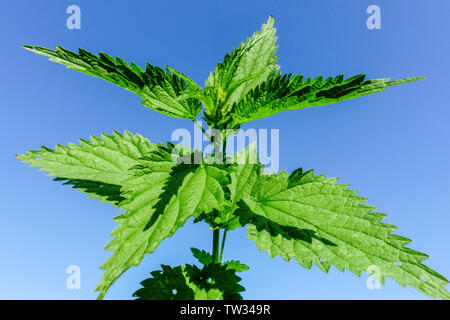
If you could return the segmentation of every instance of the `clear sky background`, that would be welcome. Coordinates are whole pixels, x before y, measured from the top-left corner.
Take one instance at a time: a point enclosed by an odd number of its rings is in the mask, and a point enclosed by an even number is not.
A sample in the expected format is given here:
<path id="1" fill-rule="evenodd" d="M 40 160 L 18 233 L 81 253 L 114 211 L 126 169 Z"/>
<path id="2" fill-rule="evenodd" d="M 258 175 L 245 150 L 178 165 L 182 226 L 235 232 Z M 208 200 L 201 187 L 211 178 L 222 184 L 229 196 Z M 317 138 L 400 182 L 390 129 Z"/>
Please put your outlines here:
<path id="1" fill-rule="evenodd" d="M 246 128 L 280 128 L 280 167 L 290 172 L 300 166 L 331 177 L 338 177 L 369 198 L 369 203 L 389 215 L 384 221 L 399 226 L 397 233 L 413 239 L 410 247 L 430 255 L 427 265 L 450 278 L 449 236 L 450 218 L 450 155 L 449 24 L 450 2 L 446 0 L 420 1 L 405 0 L 277 1 L 132 1 L 54 1 L 9 0 L 0 2 L 0 141 L 1 189 L 0 258 L 0 299 L 93 299 L 97 295 L 92 291 L 104 272 L 98 268 L 111 253 L 103 250 L 116 223 L 111 219 L 121 211 L 60 184 L 15 159 L 15 154 L 44 145 L 51 147 L 102 133 L 127 130 L 147 136 L 153 142 L 166 142 L 175 128 L 193 129 L 190 121 L 166 117 L 140 105 L 140 98 L 105 81 L 69 70 L 20 48 L 23 43 L 54 48 L 56 44 L 75 51 L 79 47 L 95 52 L 102 51 L 142 66 L 147 62 L 161 66 L 168 64 L 202 84 L 215 65 L 229 51 L 257 29 L 273 13 L 277 30 L 281 71 L 310 76 L 367 73 L 368 78 L 426 76 L 427 80 L 390 88 L 385 92 L 329 106 L 286 112 L 248 124 Z M 333 267 L 327 275 L 315 267 L 307 271 L 294 261 L 288 263 L 278 257 L 271 260 L 266 252 L 259 252 L 242 229 L 229 233 L 224 259 L 236 258 L 251 266 L 250 270 L 242 273 L 245 299 L 423 299 L 427 298 L 412 288 L 404 288 L 388 278 L 382 290 L 369 290 L 366 286 L 367 273 L 360 278 L 347 271 L 342 273 Z M 106 297 L 112 299 L 130 299 L 140 282 L 161 264 L 177 265 L 196 262 L 188 250 L 191 246 L 210 250 L 212 234 L 206 224 L 193 224 L 191 220 L 172 237 L 164 241 L 154 254 L 146 256 L 140 266 L 129 269 L 112 287 Z M 382 30 L 368 30 L 366 9 L 371 3 L 381 6 Z M 81 290 L 66 289 L 66 267 L 79 264 L 81 271 Z M 81 30 L 68 30 L 66 8 L 73 3 L 81 7 Z"/>

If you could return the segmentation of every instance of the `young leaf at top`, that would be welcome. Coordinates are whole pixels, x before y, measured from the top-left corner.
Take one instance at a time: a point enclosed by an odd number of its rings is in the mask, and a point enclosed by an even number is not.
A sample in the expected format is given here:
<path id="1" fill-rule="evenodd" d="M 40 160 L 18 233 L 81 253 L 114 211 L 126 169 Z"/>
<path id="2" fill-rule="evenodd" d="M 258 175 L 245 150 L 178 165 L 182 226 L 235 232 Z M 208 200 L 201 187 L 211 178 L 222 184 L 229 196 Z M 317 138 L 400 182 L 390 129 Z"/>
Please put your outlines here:
<path id="1" fill-rule="evenodd" d="M 142 157 L 149 152 L 156 149 L 155 145 L 139 134 L 133 135 L 126 130 L 123 135 L 114 130 L 113 135 L 103 134 L 99 137 L 91 136 L 91 141 L 80 139 L 78 145 L 70 143 L 66 146 L 56 145 L 55 151 L 44 146 L 38 151 L 29 151 L 16 157 L 24 162 L 31 163 L 31 167 L 40 167 L 51 176 L 56 176 L 55 181 L 66 181 L 65 184 L 69 184 L 83 192 L 90 194 L 90 198 L 97 198 L 104 202 L 109 202 L 116 206 L 124 198 L 119 194 L 123 182 L 132 176 L 128 169 L 138 164 L 138 159 Z"/>
<path id="2" fill-rule="evenodd" d="M 322 75 L 312 80 L 309 78 L 303 81 L 303 75 L 298 75 L 291 77 L 291 75 L 285 75 L 281 76 L 278 72 L 269 76 L 267 80 L 251 91 L 241 100 L 235 103 L 232 108 L 232 117 L 236 123 L 240 124 L 272 115 L 284 111 L 333 104 L 341 101 L 355 98 L 374 93 L 384 91 L 385 88 L 396 85 L 423 79 L 418 77 L 389 81 L 389 78 L 382 79 L 364 80 L 366 75 L 362 74 L 344 80 L 343 75 L 328 78 L 324 82 Z"/>
<path id="3" fill-rule="evenodd" d="M 368 199 L 353 195 L 357 192 L 347 189 L 348 185 L 335 183 L 337 179 L 326 178 L 322 175 L 314 176 L 312 171 L 303 172 L 299 169 L 289 176 L 284 172 L 272 176 L 260 175 L 250 196 L 240 203 L 241 213 L 249 221 L 248 238 L 255 241 L 259 250 L 267 250 L 272 258 L 277 255 L 288 261 L 294 257 L 300 265 L 310 269 L 313 262 L 326 273 L 332 264 L 341 271 L 347 269 L 359 276 L 362 272 L 374 267 L 379 269 L 381 278 L 376 279 L 384 284 L 384 277 L 389 276 L 403 286 L 410 285 L 430 297 L 450 299 L 450 292 L 443 288 L 449 283 L 443 276 L 421 263 L 429 256 L 404 246 L 412 240 L 391 233 L 398 228 L 392 225 L 379 222 L 386 215 L 373 212 L 374 208 L 363 203 Z"/>
<path id="4" fill-rule="evenodd" d="M 209 76 L 205 85 L 205 93 L 208 95 L 204 98 L 205 112 L 204 117 L 214 128 L 219 128 L 219 124 L 223 124 L 230 120 L 229 113 L 231 106 L 242 99 L 249 91 L 266 80 L 267 76 L 278 69 L 280 67 L 275 64 L 278 58 L 274 56 L 277 48 L 275 44 L 277 38 L 275 35 L 276 30 L 273 26 L 274 21 L 271 15 L 267 22 L 262 27 L 260 31 L 255 32 L 253 36 L 225 56 L 223 62 L 217 64 L 216 68 Z"/>
<path id="5" fill-rule="evenodd" d="M 175 118 L 184 118 L 194 120 L 202 108 L 199 100 L 192 94 L 190 89 L 194 82 L 190 79 L 189 83 L 184 80 L 167 68 L 164 70 L 161 68 L 147 63 L 145 71 L 133 62 L 130 65 L 119 57 L 115 59 L 104 53 L 100 52 L 98 56 L 85 50 L 80 48 L 78 54 L 58 46 L 55 51 L 43 47 L 35 46 L 22 46 L 26 49 L 32 52 L 49 57 L 50 61 L 56 62 L 64 65 L 68 68 L 98 77 L 124 88 L 125 89 L 135 93 L 143 99 L 142 104 L 154 110 Z"/>
<path id="6" fill-rule="evenodd" d="M 100 292 L 98 298 L 103 298 L 112 283 L 125 271 L 130 267 L 139 264 L 146 254 L 153 252 L 164 239 L 173 235 L 178 228 L 182 227 L 190 217 L 196 217 L 203 212 L 209 212 L 222 209 L 225 201 L 224 192 L 221 186 L 227 184 L 228 180 L 226 171 L 214 165 L 196 164 L 178 164 L 182 155 L 174 151 L 174 145 L 163 146 L 159 144 L 156 150 L 151 152 L 140 160 L 140 164 L 132 168 L 133 177 L 123 182 L 122 195 L 126 199 L 120 203 L 119 207 L 127 211 L 115 218 L 119 225 L 115 228 L 111 234 L 114 238 L 104 249 L 114 251 L 108 260 L 100 267 L 106 271 L 95 290 Z"/>

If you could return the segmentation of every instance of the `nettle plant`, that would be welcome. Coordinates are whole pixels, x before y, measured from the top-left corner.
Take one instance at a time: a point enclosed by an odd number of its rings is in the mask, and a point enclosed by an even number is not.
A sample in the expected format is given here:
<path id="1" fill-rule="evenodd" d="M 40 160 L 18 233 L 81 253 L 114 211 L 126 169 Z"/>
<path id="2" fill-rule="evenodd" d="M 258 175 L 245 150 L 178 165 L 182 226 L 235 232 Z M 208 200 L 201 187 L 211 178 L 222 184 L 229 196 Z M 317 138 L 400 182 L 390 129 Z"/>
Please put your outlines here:
<path id="1" fill-rule="evenodd" d="M 56 51 L 41 47 L 23 46 L 27 49 L 68 67 L 106 80 L 135 93 L 143 99 L 142 105 L 171 117 L 189 119 L 195 122 L 201 112 L 209 128 L 201 128 L 205 134 L 209 134 L 215 151 L 208 155 L 169 143 L 155 144 L 139 134 L 115 132 L 111 135 L 91 136 L 90 140 L 79 139 L 79 144 L 57 145 L 54 150 L 46 147 L 17 156 L 21 160 L 46 171 L 60 181 L 124 211 L 114 219 L 119 224 L 111 233 L 113 240 L 104 248 L 114 252 L 101 267 L 105 272 L 96 289 L 101 300 L 113 283 L 130 267 L 138 265 L 146 255 L 153 252 L 164 239 L 171 236 L 192 217 L 198 222 L 206 222 L 212 231 L 212 252 L 191 248 L 200 265 L 162 266 L 162 270 L 151 272 L 151 277 L 141 282 L 142 287 L 132 295 L 138 299 L 242 299 L 239 273 L 249 268 L 238 261 L 223 262 L 222 257 L 227 232 L 240 227 L 247 227 L 248 239 L 255 241 L 259 250 L 266 250 L 271 257 L 279 255 L 287 261 L 294 259 L 303 267 L 310 269 L 314 263 L 326 273 L 332 265 L 343 272 L 346 268 L 360 277 L 363 271 L 378 270 L 374 275 L 381 284 L 387 275 L 403 286 L 409 285 L 431 297 L 450 298 L 446 278 L 423 264 L 426 254 L 405 247 L 411 240 L 393 233 L 395 226 L 380 222 L 386 216 L 365 203 L 367 199 L 359 196 L 345 184 L 338 184 L 336 178 L 328 178 L 300 168 L 290 173 L 267 174 L 258 160 L 255 145 L 231 155 L 225 155 L 227 137 L 239 131 L 243 124 L 284 111 L 331 104 L 382 91 L 388 87 L 422 79 L 412 78 L 391 81 L 387 78 L 366 80 L 364 73 L 344 80 L 344 75 L 327 78 L 304 79 L 303 75 L 281 74 L 274 55 L 277 49 L 273 17 L 260 30 L 225 56 L 208 78 L 203 89 L 185 75 L 169 67 L 163 69 L 147 63 L 145 71 L 134 63 L 128 64 L 119 57 L 115 59 L 104 53 L 95 55 L 80 48 L 78 54 L 57 46 Z"/>

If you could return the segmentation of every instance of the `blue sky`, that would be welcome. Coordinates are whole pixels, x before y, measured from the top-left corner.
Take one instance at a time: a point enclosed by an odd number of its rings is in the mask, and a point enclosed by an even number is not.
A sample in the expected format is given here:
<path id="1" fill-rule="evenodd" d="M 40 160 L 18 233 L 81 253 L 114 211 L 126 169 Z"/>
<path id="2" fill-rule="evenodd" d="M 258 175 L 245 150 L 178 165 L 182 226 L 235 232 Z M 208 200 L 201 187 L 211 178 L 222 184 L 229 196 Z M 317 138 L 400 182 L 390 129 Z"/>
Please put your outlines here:
<path id="1" fill-rule="evenodd" d="M 170 118 L 141 106 L 137 96 L 101 80 L 68 70 L 20 48 L 25 43 L 53 48 L 56 44 L 75 51 L 79 47 L 95 52 L 102 51 L 139 64 L 168 65 L 187 74 L 201 85 L 215 65 L 229 51 L 257 29 L 273 13 L 277 30 L 281 71 L 310 76 L 367 73 L 368 78 L 426 76 L 427 80 L 389 89 L 385 92 L 329 106 L 286 112 L 248 124 L 246 128 L 280 128 L 280 166 L 289 172 L 300 166 L 331 177 L 338 177 L 369 198 L 370 203 L 389 216 L 383 221 L 399 226 L 397 233 L 414 240 L 409 246 L 430 255 L 427 265 L 450 277 L 449 237 L 450 215 L 450 182 L 449 69 L 448 57 L 450 48 L 448 15 L 450 4 L 447 0 L 421 1 L 349 1 L 136 1 L 37 1 L 12 0 L 0 2 L 1 67 L 0 80 L 0 164 L 3 169 L 1 189 L 2 201 L 0 232 L 0 299 L 91 299 L 97 297 L 93 290 L 102 273 L 99 267 L 111 253 L 103 250 L 115 225 L 112 219 L 119 211 L 60 184 L 15 159 L 15 154 L 44 145 L 51 147 L 113 130 L 141 133 L 154 142 L 167 141 L 175 128 L 193 129 L 189 121 Z M 252 267 L 242 275 L 246 299 L 422 299 L 427 298 L 412 288 L 404 288 L 389 279 L 381 290 L 369 290 L 366 286 L 367 273 L 359 278 L 347 271 L 343 273 L 333 268 L 325 275 L 316 266 L 307 271 L 293 261 L 287 263 L 279 257 L 271 259 L 246 238 L 245 229 L 228 234 L 224 259 L 237 258 Z M 147 256 L 139 267 L 130 268 L 112 287 L 106 297 L 110 299 L 129 299 L 141 281 L 162 264 L 176 265 L 194 262 L 188 247 L 210 249 L 212 235 L 205 224 L 192 224 L 190 220 L 173 238 L 165 240 L 154 254 Z M 81 271 L 81 290 L 66 289 L 66 267 L 79 264 Z M 380 5 L 382 30 L 368 30 L 366 8 L 372 4 Z M 66 8 L 73 3 L 81 7 L 81 30 L 68 30 Z"/>

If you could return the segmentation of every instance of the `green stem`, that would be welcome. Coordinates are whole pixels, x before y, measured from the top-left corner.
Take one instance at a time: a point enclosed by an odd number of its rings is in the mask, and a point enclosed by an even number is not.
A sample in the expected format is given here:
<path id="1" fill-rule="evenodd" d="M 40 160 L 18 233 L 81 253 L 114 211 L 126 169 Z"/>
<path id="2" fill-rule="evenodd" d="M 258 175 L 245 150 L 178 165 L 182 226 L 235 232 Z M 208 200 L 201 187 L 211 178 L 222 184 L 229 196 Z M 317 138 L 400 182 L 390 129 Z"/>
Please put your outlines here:
<path id="1" fill-rule="evenodd" d="M 219 262 L 219 255 L 218 257 L 219 249 L 219 243 L 220 233 L 220 229 L 216 229 L 214 230 L 213 231 L 213 254 L 212 252 L 213 263 L 215 263 Z"/>
<path id="2" fill-rule="evenodd" d="M 225 243 L 227 231 L 225 228 L 223 235 L 223 237 L 220 251 L 219 262 L 221 263 L 222 260 Z M 222 148 L 222 159 L 224 165 L 226 161 L 226 151 L 227 137 L 225 137 L 223 143 Z"/>
<path id="3" fill-rule="evenodd" d="M 213 236 L 212 255 L 213 263 L 219 263 L 223 260 L 222 259 L 224 248 L 226 237 L 227 230 L 224 230 L 224 232 L 221 247 L 220 244 L 220 229 L 216 229 L 214 230 L 213 231 Z M 225 138 L 222 147 L 222 153 L 223 151 L 222 158 L 224 164 L 226 159 L 225 153 L 226 149 L 226 136 Z M 220 247 L 220 255 L 219 252 L 219 245 Z"/>

